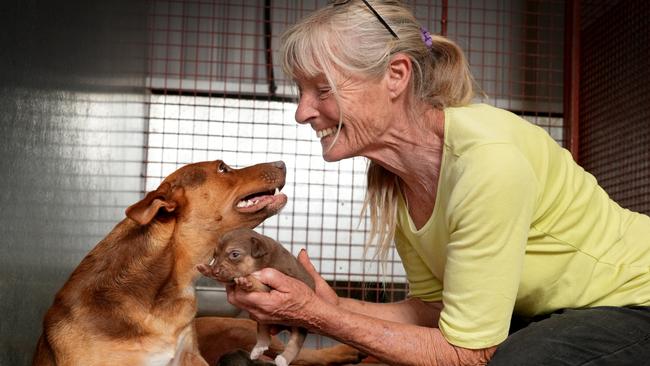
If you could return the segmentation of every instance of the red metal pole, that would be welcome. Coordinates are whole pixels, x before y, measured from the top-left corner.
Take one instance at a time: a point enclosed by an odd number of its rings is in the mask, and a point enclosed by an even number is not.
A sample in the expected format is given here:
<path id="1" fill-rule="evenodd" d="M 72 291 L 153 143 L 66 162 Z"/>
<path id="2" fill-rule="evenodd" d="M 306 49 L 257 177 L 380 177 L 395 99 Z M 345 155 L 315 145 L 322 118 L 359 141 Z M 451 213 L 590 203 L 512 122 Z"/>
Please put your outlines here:
<path id="1" fill-rule="evenodd" d="M 447 31 L 448 11 L 448 2 L 447 0 L 443 0 L 442 3 L 441 27 L 441 35 L 443 36 L 447 36 Z"/>
<path id="2" fill-rule="evenodd" d="M 579 119 L 579 102 L 580 80 L 580 0 L 566 0 L 565 7 L 565 35 L 564 58 L 564 104 L 563 108 L 564 124 L 567 137 L 567 147 L 572 154 L 575 161 L 579 161 L 579 132 L 580 128 Z"/>

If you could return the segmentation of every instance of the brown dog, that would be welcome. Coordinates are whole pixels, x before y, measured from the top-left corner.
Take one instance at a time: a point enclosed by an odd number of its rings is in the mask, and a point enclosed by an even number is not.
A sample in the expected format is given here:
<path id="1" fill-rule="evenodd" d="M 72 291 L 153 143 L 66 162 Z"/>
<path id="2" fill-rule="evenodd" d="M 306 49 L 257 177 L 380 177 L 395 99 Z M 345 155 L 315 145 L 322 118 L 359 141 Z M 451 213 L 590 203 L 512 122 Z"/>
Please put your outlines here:
<path id="1" fill-rule="evenodd" d="M 206 276 L 225 284 L 235 283 L 240 287 L 248 291 L 271 291 L 268 287 L 248 275 L 263 268 L 272 268 L 302 281 L 314 290 L 314 280 L 294 256 L 279 243 L 269 237 L 260 234 L 250 229 L 241 228 L 231 231 L 223 235 L 216 248 L 211 263 L 198 265 L 197 269 Z M 307 334 L 307 329 L 292 326 L 290 338 L 284 351 L 274 359 L 277 366 L 288 366 L 301 349 Z M 251 352 L 251 359 L 257 359 L 269 348 L 271 341 L 269 326 L 262 324 L 258 324 L 257 342 Z"/>
<path id="2" fill-rule="evenodd" d="M 126 210 L 126 216 L 82 261 L 58 293 L 44 320 L 43 330 L 33 361 L 33 365 L 208 365 L 199 353 L 193 320 L 196 312 L 196 301 L 193 284 L 200 274 L 196 271 L 197 264 L 206 262 L 211 256 L 215 244 L 224 232 L 238 228 L 253 228 L 270 216 L 276 214 L 286 203 L 288 197 L 278 192 L 284 186 L 286 170 L 283 162 L 261 164 L 241 169 L 233 169 L 220 160 L 184 166 L 165 179 L 158 188 Z"/>

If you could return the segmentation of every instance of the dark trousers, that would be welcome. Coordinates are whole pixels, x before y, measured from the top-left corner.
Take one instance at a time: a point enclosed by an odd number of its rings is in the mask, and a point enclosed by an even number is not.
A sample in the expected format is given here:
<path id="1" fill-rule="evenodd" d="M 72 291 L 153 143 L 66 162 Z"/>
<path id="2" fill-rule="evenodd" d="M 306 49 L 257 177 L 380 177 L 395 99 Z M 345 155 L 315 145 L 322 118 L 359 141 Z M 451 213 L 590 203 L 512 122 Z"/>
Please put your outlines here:
<path id="1" fill-rule="evenodd" d="M 550 315 L 531 319 L 513 318 L 510 335 L 498 348 L 488 366 L 650 366 L 650 307 L 597 307 L 595 308 L 574 310 L 568 309 L 557 312 Z"/>

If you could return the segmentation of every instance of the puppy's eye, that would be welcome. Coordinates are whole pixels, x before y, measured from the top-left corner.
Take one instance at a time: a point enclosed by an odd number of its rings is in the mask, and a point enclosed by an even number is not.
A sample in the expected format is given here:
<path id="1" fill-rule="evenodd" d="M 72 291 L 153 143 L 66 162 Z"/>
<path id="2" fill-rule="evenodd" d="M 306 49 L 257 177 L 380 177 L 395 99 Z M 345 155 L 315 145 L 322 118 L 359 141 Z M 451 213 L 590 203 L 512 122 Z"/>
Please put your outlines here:
<path id="1" fill-rule="evenodd" d="M 239 258 L 241 254 L 237 251 L 234 251 L 229 253 L 229 259 L 234 260 L 238 259 Z"/>
<path id="2" fill-rule="evenodd" d="M 231 168 L 222 161 L 220 161 L 217 169 L 219 173 L 225 173 L 229 171 L 230 169 Z"/>

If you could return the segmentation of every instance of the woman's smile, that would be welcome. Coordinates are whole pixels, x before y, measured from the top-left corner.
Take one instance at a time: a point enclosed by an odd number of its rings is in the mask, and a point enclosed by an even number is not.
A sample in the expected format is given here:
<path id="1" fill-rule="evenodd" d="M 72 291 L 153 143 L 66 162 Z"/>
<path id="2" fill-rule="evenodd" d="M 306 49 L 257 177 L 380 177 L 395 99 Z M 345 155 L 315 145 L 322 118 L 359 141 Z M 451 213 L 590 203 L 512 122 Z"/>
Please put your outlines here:
<path id="1" fill-rule="evenodd" d="M 327 128 L 315 131 L 318 138 L 323 138 L 332 135 L 336 133 L 337 129 L 336 127 L 329 127 L 331 128 Z"/>

